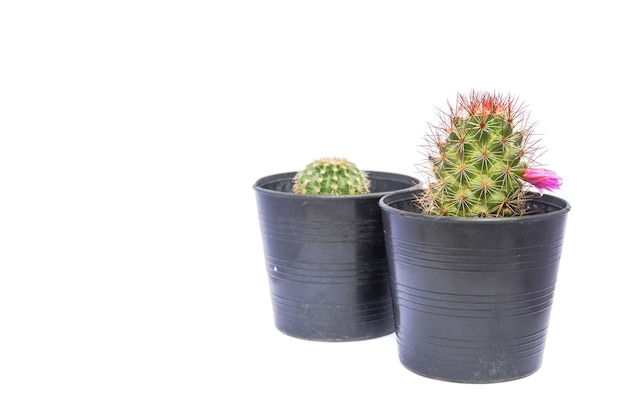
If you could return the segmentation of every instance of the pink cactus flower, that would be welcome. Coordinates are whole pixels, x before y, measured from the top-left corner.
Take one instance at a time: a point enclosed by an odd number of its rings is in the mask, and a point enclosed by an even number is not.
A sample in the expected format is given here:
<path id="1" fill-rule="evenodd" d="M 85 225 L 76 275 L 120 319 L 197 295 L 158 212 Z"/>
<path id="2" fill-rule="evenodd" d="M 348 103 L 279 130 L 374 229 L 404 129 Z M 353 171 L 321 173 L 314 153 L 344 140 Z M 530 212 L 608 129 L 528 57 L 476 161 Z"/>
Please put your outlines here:
<path id="1" fill-rule="evenodd" d="M 533 185 L 541 191 L 545 190 L 552 191 L 559 188 L 562 183 L 562 179 L 553 171 L 545 169 L 539 168 L 527 168 L 522 176 L 523 179 Z"/>

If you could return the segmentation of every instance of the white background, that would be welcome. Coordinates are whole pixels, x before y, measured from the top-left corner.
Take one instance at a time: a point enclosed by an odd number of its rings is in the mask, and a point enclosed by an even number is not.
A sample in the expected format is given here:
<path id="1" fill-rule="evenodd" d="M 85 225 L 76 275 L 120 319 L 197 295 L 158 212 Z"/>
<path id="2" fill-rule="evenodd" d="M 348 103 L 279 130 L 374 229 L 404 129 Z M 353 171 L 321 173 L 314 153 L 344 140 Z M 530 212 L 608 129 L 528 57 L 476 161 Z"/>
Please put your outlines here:
<path id="1" fill-rule="evenodd" d="M 624 403 L 624 304 L 623 242 L 625 82 L 623 14 L 617 1 L 430 1 L 124 1 L 13 1 L 0 4 L 0 419 L 25 419 L 444 418 L 569 418 L 626 419 Z M 348 157 L 364 169 L 414 174 L 428 122 L 435 122 L 436 108 L 473 88 L 513 93 L 528 104 L 546 150 L 542 162 L 565 178 L 558 194 L 572 203 L 543 366 L 536 374 L 521 380 L 495 385 L 461 385 L 427 379 L 407 371 L 398 361 L 394 335 L 356 343 L 315 343 L 287 337 L 274 328 L 252 185 L 261 176 L 300 169 L 313 158 L 329 155 Z"/>

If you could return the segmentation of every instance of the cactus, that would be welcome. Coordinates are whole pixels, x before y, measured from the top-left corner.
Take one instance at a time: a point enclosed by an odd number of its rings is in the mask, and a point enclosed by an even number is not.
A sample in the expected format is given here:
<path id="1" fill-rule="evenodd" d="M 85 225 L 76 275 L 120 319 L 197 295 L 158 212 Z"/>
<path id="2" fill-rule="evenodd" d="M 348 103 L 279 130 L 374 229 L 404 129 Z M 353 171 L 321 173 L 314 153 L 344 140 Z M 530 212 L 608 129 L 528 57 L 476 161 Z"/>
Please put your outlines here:
<path id="1" fill-rule="evenodd" d="M 364 194 L 369 192 L 369 180 L 366 173 L 358 169 L 355 164 L 345 159 L 337 158 L 321 158 L 310 163 L 301 171 L 296 174 L 293 180 L 293 191 L 297 194 L 347 195 Z"/>
<path id="2" fill-rule="evenodd" d="M 428 166 L 433 179 L 423 194 L 415 200 L 423 213 L 467 217 L 512 216 L 524 214 L 526 209 L 524 199 L 531 183 L 538 188 L 551 190 L 560 186 L 561 180 L 555 173 L 544 169 L 530 168 L 535 162 L 536 153 L 540 147 L 532 139 L 534 123 L 529 123 L 529 115 L 524 104 L 511 95 L 472 91 L 469 95 L 458 94 L 455 106 L 449 104 L 450 112 L 440 112 L 440 125 L 430 125 L 431 130 L 427 137 Z"/>

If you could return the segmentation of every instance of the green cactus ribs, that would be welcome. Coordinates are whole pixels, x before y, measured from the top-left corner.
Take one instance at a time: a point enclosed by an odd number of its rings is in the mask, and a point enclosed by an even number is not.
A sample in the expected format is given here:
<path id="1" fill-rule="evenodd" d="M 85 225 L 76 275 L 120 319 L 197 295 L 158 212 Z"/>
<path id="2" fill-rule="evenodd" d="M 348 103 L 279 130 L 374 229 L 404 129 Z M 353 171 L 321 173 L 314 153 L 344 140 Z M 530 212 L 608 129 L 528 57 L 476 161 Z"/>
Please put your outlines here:
<path id="1" fill-rule="evenodd" d="M 440 215 L 467 217 L 510 216 L 524 214 L 524 197 L 526 190 L 523 175 L 536 150 L 534 143 L 530 141 L 533 126 L 529 121 L 525 106 L 512 96 L 485 92 L 472 91 L 469 95 L 458 94 L 456 104 L 447 112 L 440 113 L 440 124 L 431 126 L 431 131 L 427 138 L 428 163 L 431 181 L 424 195 L 416 201 L 424 213 Z"/>
<path id="2" fill-rule="evenodd" d="M 293 191 L 297 194 L 343 195 L 365 194 L 369 192 L 369 181 L 366 174 L 357 167 L 354 163 L 342 158 L 322 158 L 314 160 L 310 163 L 301 171 L 296 174 L 293 180 Z"/>

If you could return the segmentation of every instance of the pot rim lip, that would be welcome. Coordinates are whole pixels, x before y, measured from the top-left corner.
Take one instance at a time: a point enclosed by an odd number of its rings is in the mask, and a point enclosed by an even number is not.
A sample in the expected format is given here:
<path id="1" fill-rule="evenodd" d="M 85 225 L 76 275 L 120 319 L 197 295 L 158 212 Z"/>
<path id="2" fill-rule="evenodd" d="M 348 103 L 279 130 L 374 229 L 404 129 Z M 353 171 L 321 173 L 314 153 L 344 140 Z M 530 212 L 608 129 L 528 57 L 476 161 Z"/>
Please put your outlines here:
<path id="1" fill-rule="evenodd" d="M 298 173 L 295 171 L 283 172 L 265 176 L 258 179 L 253 185 L 254 190 L 265 194 L 269 194 L 307 200 L 313 199 L 320 200 L 346 200 L 369 199 L 375 198 L 379 199 L 392 193 L 410 191 L 419 188 L 422 183 L 419 179 L 413 176 L 400 173 L 382 171 L 366 170 L 362 170 L 368 175 L 370 179 L 394 179 L 400 182 L 405 181 L 417 182 L 414 185 L 400 189 L 351 195 L 347 194 L 337 195 L 311 194 L 296 194 L 292 192 L 278 191 L 266 187 L 265 184 L 282 180 L 291 180 Z"/>
<path id="2" fill-rule="evenodd" d="M 509 223 L 521 223 L 545 219 L 558 218 L 566 215 L 571 209 L 571 204 L 566 200 L 553 194 L 543 194 L 532 199 L 541 202 L 548 202 L 561 208 L 546 213 L 532 214 L 527 214 L 522 216 L 508 217 L 470 217 L 448 216 L 425 214 L 405 210 L 394 207 L 386 201 L 395 199 L 394 203 L 412 200 L 414 195 L 412 191 L 418 190 L 421 188 L 414 188 L 409 191 L 398 191 L 387 194 L 380 198 L 379 203 L 381 210 L 405 217 L 427 220 L 431 222 L 460 224 L 475 223 L 475 224 L 496 223 L 504 224 Z"/>

